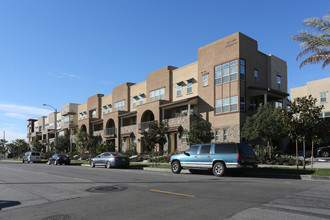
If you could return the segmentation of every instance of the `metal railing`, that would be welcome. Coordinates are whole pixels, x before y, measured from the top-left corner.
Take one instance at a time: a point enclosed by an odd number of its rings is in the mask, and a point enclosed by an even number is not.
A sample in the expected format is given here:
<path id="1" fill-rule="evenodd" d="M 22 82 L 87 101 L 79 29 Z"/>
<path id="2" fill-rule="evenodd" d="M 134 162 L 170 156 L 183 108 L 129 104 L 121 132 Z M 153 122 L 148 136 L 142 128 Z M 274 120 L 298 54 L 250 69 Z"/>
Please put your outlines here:
<path id="1" fill-rule="evenodd" d="M 145 121 L 147 122 L 143 122 L 139 123 L 139 130 L 145 130 L 150 126 L 148 125 L 152 123 L 155 121 Z"/>
<path id="2" fill-rule="evenodd" d="M 104 136 L 107 137 L 111 137 L 116 135 L 116 131 L 115 127 L 111 127 L 113 128 L 106 128 L 104 131 Z"/>

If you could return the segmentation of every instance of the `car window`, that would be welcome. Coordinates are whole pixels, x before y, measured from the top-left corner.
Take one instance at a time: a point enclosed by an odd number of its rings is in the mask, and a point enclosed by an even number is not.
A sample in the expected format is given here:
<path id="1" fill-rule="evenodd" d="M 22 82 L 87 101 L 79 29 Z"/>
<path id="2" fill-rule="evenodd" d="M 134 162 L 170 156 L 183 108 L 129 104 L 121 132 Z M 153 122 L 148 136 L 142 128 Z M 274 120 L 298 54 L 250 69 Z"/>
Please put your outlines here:
<path id="1" fill-rule="evenodd" d="M 199 155 L 200 154 L 210 154 L 211 145 L 202 145 L 200 151 Z"/>
<path id="2" fill-rule="evenodd" d="M 239 147 L 240 153 L 244 154 L 253 155 L 255 154 L 253 150 L 249 145 L 245 144 L 239 144 Z"/>
<path id="3" fill-rule="evenodd" d="M 33 151 L 32 156 L 36 156 L 36 155 Z"/>
<path id="4" fill-rule="evenodd" d="M 36 156 L 40 156 L 40 153 L 36 153 Z"/>
<path id="5" fill-rule="evenodd" d="M 220 144 L 216 144 L 215 147 L 215 153 L 217 154 L 219 153 L 224 154 L 228 154 L 237 153 L 237 151 L 236 144 L 230 143 L 224 143 Z"/>
<path id="6" fill-rule="evenodd" d="M 108 157 L 112 155 L 109 153 L 103 153 L 103 157 Z"/>
<path id="7" fill-rule="evenodd" d="M 200 145 L 196 145 L 191 147 L 186 151 L 186 153 L 193 154 L 197 154 L 197 153 L 199 146 Z"/>

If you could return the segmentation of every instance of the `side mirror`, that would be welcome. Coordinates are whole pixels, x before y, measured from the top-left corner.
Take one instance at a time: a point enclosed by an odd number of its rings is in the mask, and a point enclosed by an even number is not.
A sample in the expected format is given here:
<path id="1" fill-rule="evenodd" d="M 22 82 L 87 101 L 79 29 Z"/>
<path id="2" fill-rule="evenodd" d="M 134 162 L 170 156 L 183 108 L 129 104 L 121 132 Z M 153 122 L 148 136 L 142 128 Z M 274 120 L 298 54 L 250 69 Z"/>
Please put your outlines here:
<path id="1" fill-rule="evenodd" d="M 100 156 L 99 154 L 98 158 L 102 157 Z"/>
<path id="2" fill-rule="evenodd" d="M 186 152 L 183 153 L 187 156 L 190 156 L 190 154 Z"/>

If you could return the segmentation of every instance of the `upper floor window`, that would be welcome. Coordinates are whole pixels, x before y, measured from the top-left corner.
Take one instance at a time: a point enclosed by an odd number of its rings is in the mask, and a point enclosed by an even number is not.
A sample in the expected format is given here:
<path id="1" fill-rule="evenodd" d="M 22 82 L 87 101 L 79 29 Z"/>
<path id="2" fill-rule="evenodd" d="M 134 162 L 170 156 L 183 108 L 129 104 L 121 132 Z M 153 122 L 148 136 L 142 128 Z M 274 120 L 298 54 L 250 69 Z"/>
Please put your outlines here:
<path id="1" fill-rule="evenodd" d="M 237 111 L 238 109 L 238 96 L 234 96 L 232 97 L 221 99 L 217 99 L 215 102 L 215 114 L 225 113 L 230 112 Z"/>
<path id="2" fill-rule="evenodd" d="M 192 92 L 192 81 L 188 81 L 187 84 L 187 94 L 193 93 Z"/>
<path id="3" fill-rule="evenodd" d="M 65 115 L 64 118 L 64 124 L 68 124 L 69 122 L 69 115 Z"/>
<path id="4" fill-rule="evenodd" d="M 107 106 L 103 106 L 103 114 L 106 114 L 107 112 Z"/>
<path id="5" fill-rule="evenodd" d="M 109 114 L 111 111 L 112 106 L 113 105 L 109 104 L 107 110 Z"/>
<path id="6" fill-rule="evenodd" d="M 122 110 L 122 112 L 125 108 L 125 102 L 123 99 L 122 101 L 116 102 L 115 105 L 115 111 L 119 111 Z"/>
<path id="7" fill-rule="evenodd" d="M 246 63 L 245 60 L 241 59 L 240 60 L 240 78 L 241 80 L 245 80 L 246 67 Z"/>
<path id="8" fill-rule="evenodd" d="M 207 86 L 208 84 L 208 74 L 204 74 L 206 75 L 203 75 L 203 86 Z"/>
<path id="9" fill-rule="evenodd" d="M 281 87 L 281 76 L 278 76 L 277 74 L 277 84 L 279 90 Z"/>
<path id="10" fill-rule="evenodd" d="M 141 94 L 139 100 L 140 98 L 140 105 L 143 104 L 144 100 L 144 98 Z"/>
<path id="11" fill-rule="evenodd" d="M 181 84 L 177 84 L 176 88 L 177 92 L 177 96 L 181 96 L 182 94 L 182 85 Z"/>
<path id="12" fill-rule="evenodd" d="M 79 113 L 79 119 L 81 120 L 83 117 L 83 113 Z"/>
<path id="13" fill-rule="evenodd" d="M 258 82 L 258 71 L 256 68 L 254 71 L 254 78 L 255 82 Z"/>
<path id="14" fill-rule="evenodd" d="M 320 93 L 320 102 L 326 102 L 327 100 L 326 93 L 324 92 L 322 93 Z"/>
<path id="15" fill-rule="evenodd" d="M 164 100 L 165 98 L 165 88 L 160 88 L 162 89 L 158 89 L 150 92 L 150 101 L 160 100 Z"/>
<path id="16" fill-rule="evenodd" d="M 240 109 L 241 111 L 245 111 L 245 97 L 240 97 Z"/>
<path id="17" fill-rule="evenodd" d="M 90 117 L 92 118 L 96 118 L 96 110 L 92 110 L 91 112 L 90 110 Z"/>
<path id="18" fill-rule="evenodd" d="M 133 108 L 136 108 L 137 102 L 137 98 L 133 98 L 132 102 L 133 104 Z"/>
<path id="19" fill-rule="evenodd" d="M 228 83 L 228 82 L 237 80 L 238 66 L 237 68 L 238 61 L 236 60 L 234 60 L 217 66 L 215 68 L 215 85 L 218 85 L 224 83 Z"/>

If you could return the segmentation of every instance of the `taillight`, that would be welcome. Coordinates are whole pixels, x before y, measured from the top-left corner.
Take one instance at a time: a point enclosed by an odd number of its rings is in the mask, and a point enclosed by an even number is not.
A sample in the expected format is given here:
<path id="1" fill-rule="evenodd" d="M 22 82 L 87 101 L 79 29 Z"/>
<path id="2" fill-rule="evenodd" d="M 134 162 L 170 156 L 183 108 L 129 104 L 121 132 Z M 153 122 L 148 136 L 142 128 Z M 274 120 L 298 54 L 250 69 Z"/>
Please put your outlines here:
<path id="1" fill-rule="evenodd" d="M 114 157 L 112 158 L 115 160 L 118 158 Z"/>
<path id="2" fill-rule="evenodd" d="M 237 161 L 240 161 L 240 154 L 238 153 L 237 157 Z"/>

